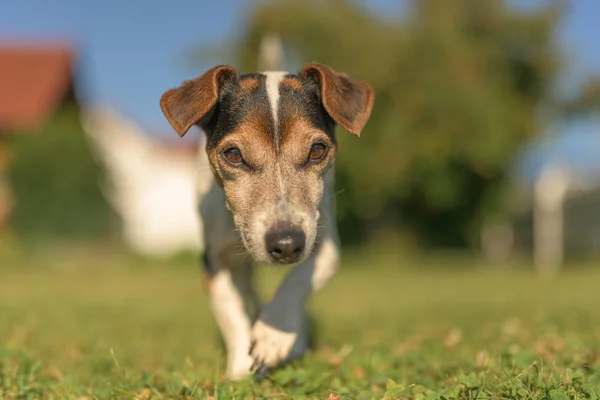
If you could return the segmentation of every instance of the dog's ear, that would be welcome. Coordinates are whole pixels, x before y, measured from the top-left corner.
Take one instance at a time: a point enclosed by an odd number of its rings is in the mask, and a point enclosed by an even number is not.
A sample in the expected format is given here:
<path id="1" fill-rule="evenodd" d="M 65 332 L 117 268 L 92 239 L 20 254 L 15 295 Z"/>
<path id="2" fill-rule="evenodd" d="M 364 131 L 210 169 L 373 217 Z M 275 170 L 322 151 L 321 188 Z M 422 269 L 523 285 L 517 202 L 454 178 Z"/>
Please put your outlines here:
<path id="1" fill-rule="evenodd" d="M 315 63 L 305 65 L 300 72 L 301 76 L 307 79 L 313 79 L 320 86 L 321 92 L 322 103 L 325 109 L 334 121 L 356 136 L 359 136 L 370 115 L 374 102 L 374 93 L 371 87 L 367 84 L 363 82 L 355 82 L 343 74 L 337 73 L 324 65 Z"/>
<path id="2" fill-rule="evenodd" d="M 180 136 L 184 136 L 190 128 L 213 110 L 219 99 L 219 92 L 222 84 L 227 80 L 232 80 L 237 78 L 237 73 L 235 69 L 226 65 L 221 65 L 214 67 L 195 79 L 186 81 L 179 87 L 168 91 L 163 94 L 160 101 L 161 108 L 168 121 L 175 130 Z"/>

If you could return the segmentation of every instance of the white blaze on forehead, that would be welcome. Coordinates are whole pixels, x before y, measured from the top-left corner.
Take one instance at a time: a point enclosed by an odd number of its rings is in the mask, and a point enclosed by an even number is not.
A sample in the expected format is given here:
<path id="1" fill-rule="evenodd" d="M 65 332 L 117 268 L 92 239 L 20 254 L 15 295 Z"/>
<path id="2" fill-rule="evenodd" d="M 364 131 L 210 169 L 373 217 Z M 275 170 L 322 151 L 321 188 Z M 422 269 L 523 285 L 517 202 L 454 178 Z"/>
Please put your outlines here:
<path id="1" fill-rule="evenodd" d="M 284 77 L 290 73 L 283 71 L 269 71 L 263 73 L 266 77 L 266 88 L 267 94 L 271 108 L 274 122 L 276 127 L 278 120 L 278 113 L 280 93 L 279 92 L 280 84 Z"/>

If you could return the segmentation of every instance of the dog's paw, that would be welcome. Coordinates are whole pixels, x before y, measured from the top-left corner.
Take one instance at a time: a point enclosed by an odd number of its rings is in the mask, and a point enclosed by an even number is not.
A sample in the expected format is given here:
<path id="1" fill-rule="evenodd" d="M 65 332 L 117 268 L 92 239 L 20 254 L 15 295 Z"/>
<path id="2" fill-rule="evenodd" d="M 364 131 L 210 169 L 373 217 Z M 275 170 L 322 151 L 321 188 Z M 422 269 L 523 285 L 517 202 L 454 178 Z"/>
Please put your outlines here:
<path id="1" fill-rule="evenodd" d="M 252 342 L 249 353 L 253 361 L 251 368 L 252 372 L 258 375 L 262 374 L 268 369 L 274 367 L 287 358 L 296 342 L 298 336 L 298 332 L 285 332 L 271 326 L 260 320 L 257 320 L 253 327 L 251 336 Z"/>
<path id="2" fill-rule="evenodd" d="M 234 381 L 238 381 L 248 377 L 248 376 L 252 375 L 251 367 L 254 361 L 252 357 L 246 353 L 241 352 L 229 358 L 227 365 L 227 379 Z"/>

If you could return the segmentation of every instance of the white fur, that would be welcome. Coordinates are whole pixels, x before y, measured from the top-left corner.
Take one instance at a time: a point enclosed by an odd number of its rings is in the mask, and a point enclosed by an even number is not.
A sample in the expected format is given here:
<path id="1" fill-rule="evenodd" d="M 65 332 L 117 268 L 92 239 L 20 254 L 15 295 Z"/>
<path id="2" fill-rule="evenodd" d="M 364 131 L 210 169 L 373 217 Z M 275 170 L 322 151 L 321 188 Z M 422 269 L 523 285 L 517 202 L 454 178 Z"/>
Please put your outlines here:
<path id="1" fill-rule="evenodd" d="M 228 359 L 227 374 L 230 379 L 237 380 L 251 374 L 250 367 L 253 360 L 262 361 L 266 367 L 272 367 L 287 359 L 299 357 L 308 349 L 308 339 L 304 304 L 313 292 L 321 289 L 331 280 L 338 268 L 339 258 L 339 242 L 334 218 L 335 212 L 333 195 L 333 170 L 325 176 L 325 191 L 320 206 L 319 212 L 324 230 L 320 246 L 315 255 L 294 267 L 283 281 L 273 299 L 260 310 L 259 318 L 252 327 L 250 320 L 244 310 L 243 301 L 253 301 L 256 306 L 261 307 L 251 288 L 250 275 L 243 275 L 244 267 L 239 263 L 239 244 L 232 215 L 225 207 L 225 194 L 215 183 L 204 197 L 200 210 L 206 231 L 204 235 L 208 249 L 214 249 L 209 254 L 211 269 L 216 272 L 209 284 L 209 295 L 212 309 L 227 346 Z M 251 341 L 255 342 L 252 353 L 248 355 Z M 244 291 L 250 298 L 243 295 Z"/>
<path id="2" fill-rule="evenodd" d="M 251 230 L 252 238 L 263 238 L 266 229 L 279 219 L 287 220 L 302 227 L 307 235 L 307 243 L 313 243 L 317 233 L 317 223 L 320 217 L 322 229 L 321 243 L 315 254 L 294 267 L 280 285 L 273 299 L 261 309 L 258 318 L 251 327 L 248 315 L 244 313 L 243 292 L 248 292 L 251 284 L 247 277 L 241 280 L 232 276 L 240 265 L 239 232 L 235 229 L 234 216 L 225 208 L 226 201 L 224 191 L 214 183 L 202 201 L 200 209 L 205 230 L 206 248 L 214 250 L 208 253 L 210 268 L 215 274 L 209 286 L 212 309 L 227 346 L 228 356 L 227 374 L 230 379 L 237 380 L 251 374 L 250 366 L 254 360 L 268 367 L 272 367 L 287 359 L 299 357 L 308 349 L 308 339 L 305 310 L 305 304 L 312 293 L 324 287 L 337 272 L 340 255 L 338 234 L 335 219 L 333 169 L 324 178 L 325 187 L 318 211 L 310 215 L 291 209 L 285 200 L 273 208 L 263 210 L 262 215 L 255 216 Z M 268 72 L 266 86 L 275 122 L 279 103 L 279 86 L 285 72 Z M 255 342 L 249 356 L 250 342 Z M 266 260 L 266 251 L 261 250 Z"/>
<path id="3" fill-rule="evenodd" d="M 286 277 L 278 289 L 273 299 L 262 308 L 259 318 L 252 328 L 252 339 L 256 344 L 252 352 L 252 357 L 264 361 L 267 367 L 272 367 L 289 357 L 296 357 L 303 354 L 308 347 L 304 305 L 312 293 L 322 289 L 332 278 L 338 270 L 340 255 L 338 234 L 334 219 L 335 211 L 333 195 L 333 174 L 331 170 L 325 178 L 326 189 L 321 202 L 321 210 L 326 231 L 322 238 L 322 242 L 315 256 L 296 266 Z"/>
<path id="4" fill-rule="evenodd" d="M 230 379 L 237 380 L 251 374 L 250 367 L 253 361 L 248 352 L 250 345 L 251 321 L 247 313 L 246 307 L 260 308 L 260 304 L 251 284 L 251 271 L 244 261 L 244 256 L 240 254 L 239 239 L 234 223 L 232 214 L 225 206 L 225 193 L 214 181 L 209 190 L 201 195 L 199 210 L 205 231 L 203 235 L 208 252 L 209 266 L 205 266 L 210 277 L 208 284 L 208 295 L 213 313 L 223 337 L 227 350 L 227 374 Z"/>
<path id="5" fill-rule="evenodd" d="M 227 375 L 232 379 L 240 379 L 250 374 L 250 368 L 253 361 L 248 352 L 250 344 L 250 331 L 251 327 L 249 318 L 246 314 L 243 298 L 238 288 L 235 284 L 230 270 L 223 268 L 212 279 L 210 284 L 209 295 L 212 310 L 225 342 L 227 349 Z"/>
<path id="6" fill-rule="evenodd" d="M 312 293 L 321 289 L 331 280 L 338 268 L 339 256 L 339 250 L 337 244 L 331 237 L 327 237 L 323 243 L 316 256 L 295 267 L 284 280 L 273 299 L 263 307 L 258 320 L 252 328 L 252 340 L 256 343 L 252 352 L 252 357 L 263 361 L 267 367 L 272 367 L 289 357 L 301 356 L 308 348 L 304 309 L 304 304 Z"/>
<path id="7" fill-rule="evenodd" d="M 312 290 L 315 291 L 319 291 L 330 281 L 337 271 L 340 259 L 340 251 L 338 245 L 331 237 L 326 237 L 322 243 L 316 258 L 316 264 L 311 276 Z"/>
<path id="8" fill-rule="evenodd" d="M 264 73 L 266 76 L 266 89 L 268 97 L 272 112 L 274 122 L 276 127 L 278 123 L 278 114 L 280 94 L 279 91 L 281 82 L 285 76 L 290 73 L 283 71 L 270 71 Z"/>
<path id="9" fill-rule="evenodd" d="M 252 341 L 256 343 L 252 351 L 252 356 L 257 358 L 262 361 L 265 365 L 269 367 L 277 365 L 280 361 L 286 358 L 290 354 L 291 350 L 299 335 L 299 329 L 295 329 L 289 332 L 280 330 L 258 319 L 254 325 L 252 331 Z"/>
<path id="10" fill-rule="evenodd" d="M 312 215 L 289 204 L 286 199 L 285 195 L 285 191 L 282 191 L 282 200 L 274 207 L 266 208 L 260 213 L 256 215 L 250 227 L 249 234 L 250 240 L 243 238 L 244 242 L 248 249 L 251 249 L 257 261 L 268 263 L 270 261 L 270 257 L 265 248 L 263 240 L 268 230 L 275 226 L 280 221 L 287 221 L 294 225 L 298 226 L 306 235 L 306 246 L 300 258 L 301 263 L 310 253 L 317 235 L 317 222 L 319 213 Z"/>

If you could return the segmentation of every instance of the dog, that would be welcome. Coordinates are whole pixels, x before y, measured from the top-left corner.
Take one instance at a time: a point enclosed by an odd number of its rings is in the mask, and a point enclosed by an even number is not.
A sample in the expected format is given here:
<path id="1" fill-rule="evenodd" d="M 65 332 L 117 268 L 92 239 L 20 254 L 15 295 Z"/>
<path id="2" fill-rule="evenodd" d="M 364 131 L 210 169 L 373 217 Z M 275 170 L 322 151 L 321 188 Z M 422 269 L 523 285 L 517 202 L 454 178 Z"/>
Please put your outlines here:
<path id="1" fill-rule="evenodd" d="M 210 189 L 199 201 L 199 209 L 204 231 L 204 273 L 206 290 L 214 317 L 224 340 L 227 353 L 227 377 L 232 380 L 239 380 L 255 373 L 263 374 L 283 362 L 302 357 L 308 347 L 305 304 L 310 295 L 324 287 L 336 273 L 340 260 L 340 246 L 335 217 L 333 165 L 337 148 L 335 126 L 339 125 L 358 137 L 372 112 L 375 93 L 367 83 L 356 81 L 319 63 L 306 64 L 297 74 L 279 71 L 239 75 L 233 67 L 226 65 L 215 66 L 200 76 L 164 93 L 160 101 L 162 111 L 173 129 L 182 137 L 195 124 L 206 134 L 206 145 L 202 155 L 211 169 L 214 180 Z M 262 307 L 252 286 L 252 265 L 256 263 L 292 266 L 272 300 Z"/>

